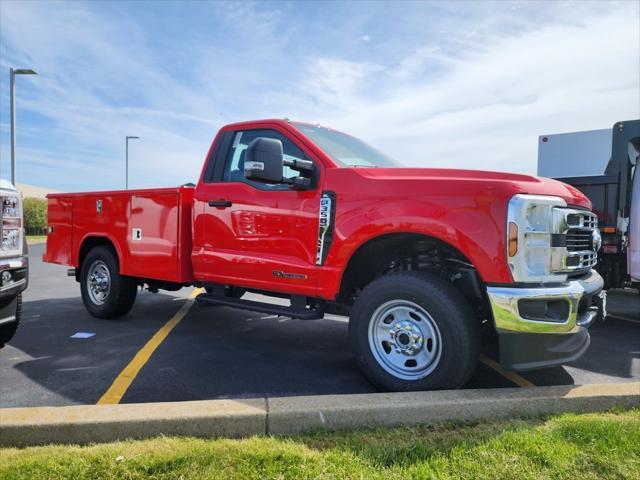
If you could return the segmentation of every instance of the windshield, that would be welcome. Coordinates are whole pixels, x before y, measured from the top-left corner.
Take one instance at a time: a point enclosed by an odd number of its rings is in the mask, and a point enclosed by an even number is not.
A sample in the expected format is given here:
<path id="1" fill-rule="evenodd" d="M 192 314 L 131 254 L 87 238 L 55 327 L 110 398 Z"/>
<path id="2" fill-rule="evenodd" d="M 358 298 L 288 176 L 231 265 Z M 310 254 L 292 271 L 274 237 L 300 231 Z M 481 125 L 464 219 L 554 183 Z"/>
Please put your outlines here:
<path id="1" fill-rule="evenodd" d="M 317 145 L 336 162 L 339 166 L 346 167 L 389 167 L 393 168 L 402 167 L 399 163 L 383 154 L 364 142 L 354 137 L 328 128 L 301 123 L 294 123 L 295 127 L 303 133 Z"/>

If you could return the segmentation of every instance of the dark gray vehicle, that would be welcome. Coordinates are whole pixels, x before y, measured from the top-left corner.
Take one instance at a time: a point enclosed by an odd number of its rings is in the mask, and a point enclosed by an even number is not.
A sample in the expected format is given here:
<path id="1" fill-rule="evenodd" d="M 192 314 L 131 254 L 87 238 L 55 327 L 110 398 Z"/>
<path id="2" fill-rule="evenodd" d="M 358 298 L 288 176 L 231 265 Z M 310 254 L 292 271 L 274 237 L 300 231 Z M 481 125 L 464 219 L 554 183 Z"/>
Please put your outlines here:
<path id="1" fill-rule="evenodd" d="M 597 269 L 605 281 L 605 288 L 633 287 L 640 291 L 640 170 L 637 163 L 640 158 L 640 119 L 617 122 L 609 129 L 540 136 L 539 140 L 538 161 L 538 175 L 554 178 L 577 188 L 591 200 L 594 212 L 598 215 L 598 226 L 602 241 L 602 247 L 598 254 Z"/>
<path id="2" fill-rule="evenodd" d="M 0 349 L 14 336 L 21 319 L 22 309 L 22 301 L 21 294 L 28 286 L 28 259 L 23 217 L 22 196 L 11 183 L 5 180 L 0 180 L 0 201 L 2 205 L 0 227 L 1 238 L 0 251 Z"/>

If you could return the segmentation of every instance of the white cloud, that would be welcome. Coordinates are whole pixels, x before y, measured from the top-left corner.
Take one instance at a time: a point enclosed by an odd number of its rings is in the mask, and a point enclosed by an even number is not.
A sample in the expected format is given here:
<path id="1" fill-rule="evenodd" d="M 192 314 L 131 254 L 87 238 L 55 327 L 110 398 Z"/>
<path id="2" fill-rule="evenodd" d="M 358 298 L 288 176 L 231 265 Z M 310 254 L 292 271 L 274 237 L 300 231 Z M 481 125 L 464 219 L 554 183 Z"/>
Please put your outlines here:
<path id="1" fill-rule="evenodd" d="M 123 183 L 124 135 L 139 135 L 141 140 L 132 145 L 131 170 L 132 186 L 173 185 L 196 179 L 215 130 L 225 122 L 264 117 L 288 117 L 321 122 L 358 135 L 410 165 L 443 166 L 534 172 L 538 134 L 607 127 L 619 120 L 640 117 L 640 35 L 638 3 L 548 3 L 540 13 L 530 4 L 516 4 L 517 11 L 497 4 L 441 4 L 446 11 L 434 13 L 431 4 L 420 15 L 409 12 L 400 30 L 381 33 L 375 15 L 353 9 L 362 17 L 331 20 L 324 18 L 292 19 L 288 4 L 213 4 L 210 14 L 217 25 L 172 35 L 143 23 L 117 2 L 102 10 L 91 3 L 2 2 L 0 76 L 3 114 L 0 156 L 4 167 L 8 159 L 6 72 L 9 66 L 32 66 L 41 74 L 18 85 L 20 171 L 31 176 L 19 180 L 64 189 L 120 187 Z M 393 56 L 376 53 L 399 43 L 405 30 L 412 32 Z M 309 32 L 312 23 L 325 29 L 327 39 Z M 154 4 L 156 14 L 166 3 Z"/>
<path id="2" fill-rule="evenodd" d="M 333 108 L 353 109 L 367 106 L 367 101 L 363 102 L 359 91 L 363 86 L 364 80 L 382 70 L 380 66 L 368 63 L 354 62 L 340 59 L 322 58 L 315 58 L 308 66 L 305 72 L 304 77 L 298 87 L 298 95 L 311 98 L 321 105 L 329 105 Z"/>
<path id="3" fill-rule="evenodd" d="M 2 72 L 10 65 L 26 65 L 35 67 L 40 75 L 29 82 L 29 96 L 25 95 L 27 84 L 18 87 L 19 175 L 24 183 L 55 184 L 68 189 L 120 188 L 124 183 L 124 135 L 140 135 L 141 141 L 132 149 L 131 176 L 134 186 L 184 183 L 197 177 L 212 134 L 221 123 L 210 111 L 215 111 L 209 98 L 172 77 L 161 62 L 162 57 L 151 50 L 140 27 L 125 16 L 114 21 L 95 14 L 79 2 L 61 9 L 55 4 L 13 4 L 3 7 L 2 40 Z M 25 129 L 24 119 L 27 113 L 45 118 L 38 128 Z M 2 142 L 1 158 L 8 159 L 8 142 Z M 9 94 L 4 80 L 1 91 L 4 106 Z M 23 31 L 24 24 L 29 26 L 29 35 Z"/>
<path id="4" fill-rule="evenodd" d="M 536 173 L 537 138 L 540 134 L 611 127 L 614 121 L 640 117 L 640 34 L 637 5 L 623 5 L 605 16 L 600 13 L 583 16 L 577 24 L 558 23 L 525 30 L 509 36 L 487 36 L 484 44 L 475 46 L 472 54 L 458 53 L 446 56 L 436 45 L 418 46 L 394 67 L 367 73 L 365 66 L 350 65 L 350 70 L 361 73 L 347 81 L 344 90 L 335 91 L 335 97 L 350 96 L 351 102 L 333 104 L 325 91 L 319 90 L 316 99 L 331 107 L 317 111 L 321 121 L 366 138 L 393 156 L 411 165 L 490 169 Z M 356 92 L 371 82 L 381 84 L 380 75 L 388 76 L 384 99 L 371 101 Z M 430 79 L 429 62 L 435 58 L 443 70 Z M 329 78 L 342 76 L 343 67 L 339 64 L 337 69 L 324 75 Z M 329 60 L 323 59 L 325 67 L 333 65 Z"/>

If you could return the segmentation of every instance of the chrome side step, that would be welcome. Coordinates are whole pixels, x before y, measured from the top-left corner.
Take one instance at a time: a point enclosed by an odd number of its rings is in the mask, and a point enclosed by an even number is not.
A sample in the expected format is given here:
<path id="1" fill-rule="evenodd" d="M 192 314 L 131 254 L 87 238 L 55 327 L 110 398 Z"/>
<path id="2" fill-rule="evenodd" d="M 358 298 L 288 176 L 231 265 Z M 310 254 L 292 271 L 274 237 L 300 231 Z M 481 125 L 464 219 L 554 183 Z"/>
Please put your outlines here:
<path id="1" fill-rule="evenodd" d="M 196 302 L 224 306 L 275 315 L 285 316 L 297 319 L 306 320 L 311 320 L 322 319 L 324 316 L 324 310 L 304 307 L 296 308 L 292 306 L 287 307 L 273 304 L 243 299 L 239 299 L 203 293 L 196 297 Z"/>

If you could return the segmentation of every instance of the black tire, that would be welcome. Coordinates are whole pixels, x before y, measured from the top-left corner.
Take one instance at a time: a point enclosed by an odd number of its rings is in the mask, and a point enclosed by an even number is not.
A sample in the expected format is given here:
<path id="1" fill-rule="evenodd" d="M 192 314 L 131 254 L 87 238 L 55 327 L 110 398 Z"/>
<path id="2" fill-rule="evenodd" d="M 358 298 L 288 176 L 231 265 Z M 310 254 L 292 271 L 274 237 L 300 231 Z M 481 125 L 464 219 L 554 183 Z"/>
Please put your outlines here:
<path id="1" fill-rule="evenodd" d="M 366 377 L 380 389 L 392 391 L 416 391 L 460 388 L 466 383 L 475 370 L 480 354 L 480 333 L 479 324 L 464 296 L 451 285 L 437 276 L 421 272 L 401 272 L 387 275 L 374 281 L 364 289 L 353 307 L 349 324 L 351 346 L 357 362 Z M 414 362 L 405 352 L 397 349 L 403 333 L 401 325 L 407 325 L 407 321 L 399 322 L 399 318 L 407 318 L 409 328 L 430 325 L 433 331 L 437 331 L 437 340 L 427 340 L 414 350 L 435 357 L 431 362 L 420 360 L 425 365 L 424 370 L 411 371 L 405 375 L 426 375 L 422 377 L 403 378 L 404 373 L 390 372 L 389 363 L 406 361 L 399 368 L 408 371 L 419 366 L 408 362 Z M 370 339 L 369 325 L 380 325 L 380 318 L 385 325 L 380 331 L 395 330 L 395 336 L 390 336 L 392 342 L 376 342 L 381 336 Z M 404 317 L 398 313 L 398 321 L 392 313 L 385 317 L 385 305 L 401 309 L 404 302 L 420 308 L 409 311 L 421 313 L 422 317 L 411 313 Z M 428 338 L 417 332 L 419 339 Z M 374 345 L 380 345 L 376 354 Z M 374 313 L 379 320 L 373 320 Z"/>
<path id="2" fill-rule="evenodd" d="M 17 298 L 15 321 L 1 325 L 0 326 L 0 348 L 2 348 L 12 339 L 16 332 L 22 317 L 22 298 L 20 293 Z"/>
<path id="3" fill-rule="evenodd" d="M 111 249 L 104 246 L 99 246 L 92 249 L 87 255 L 81 266 L 80 284 L 82 297 L 85 307 L 92 316 L 103 319 L 118 319 L 130 311 L 135 301 L 137 294 L 137 282 L 133 278 L 120 275 L 117 256 Z M 93 268 L 98 266 L 103 270 L 108 270 L 109 287 L 102 301 L 96 298 L 96 294 L 91 292 L 89 286 L 89 276 Z"/>

